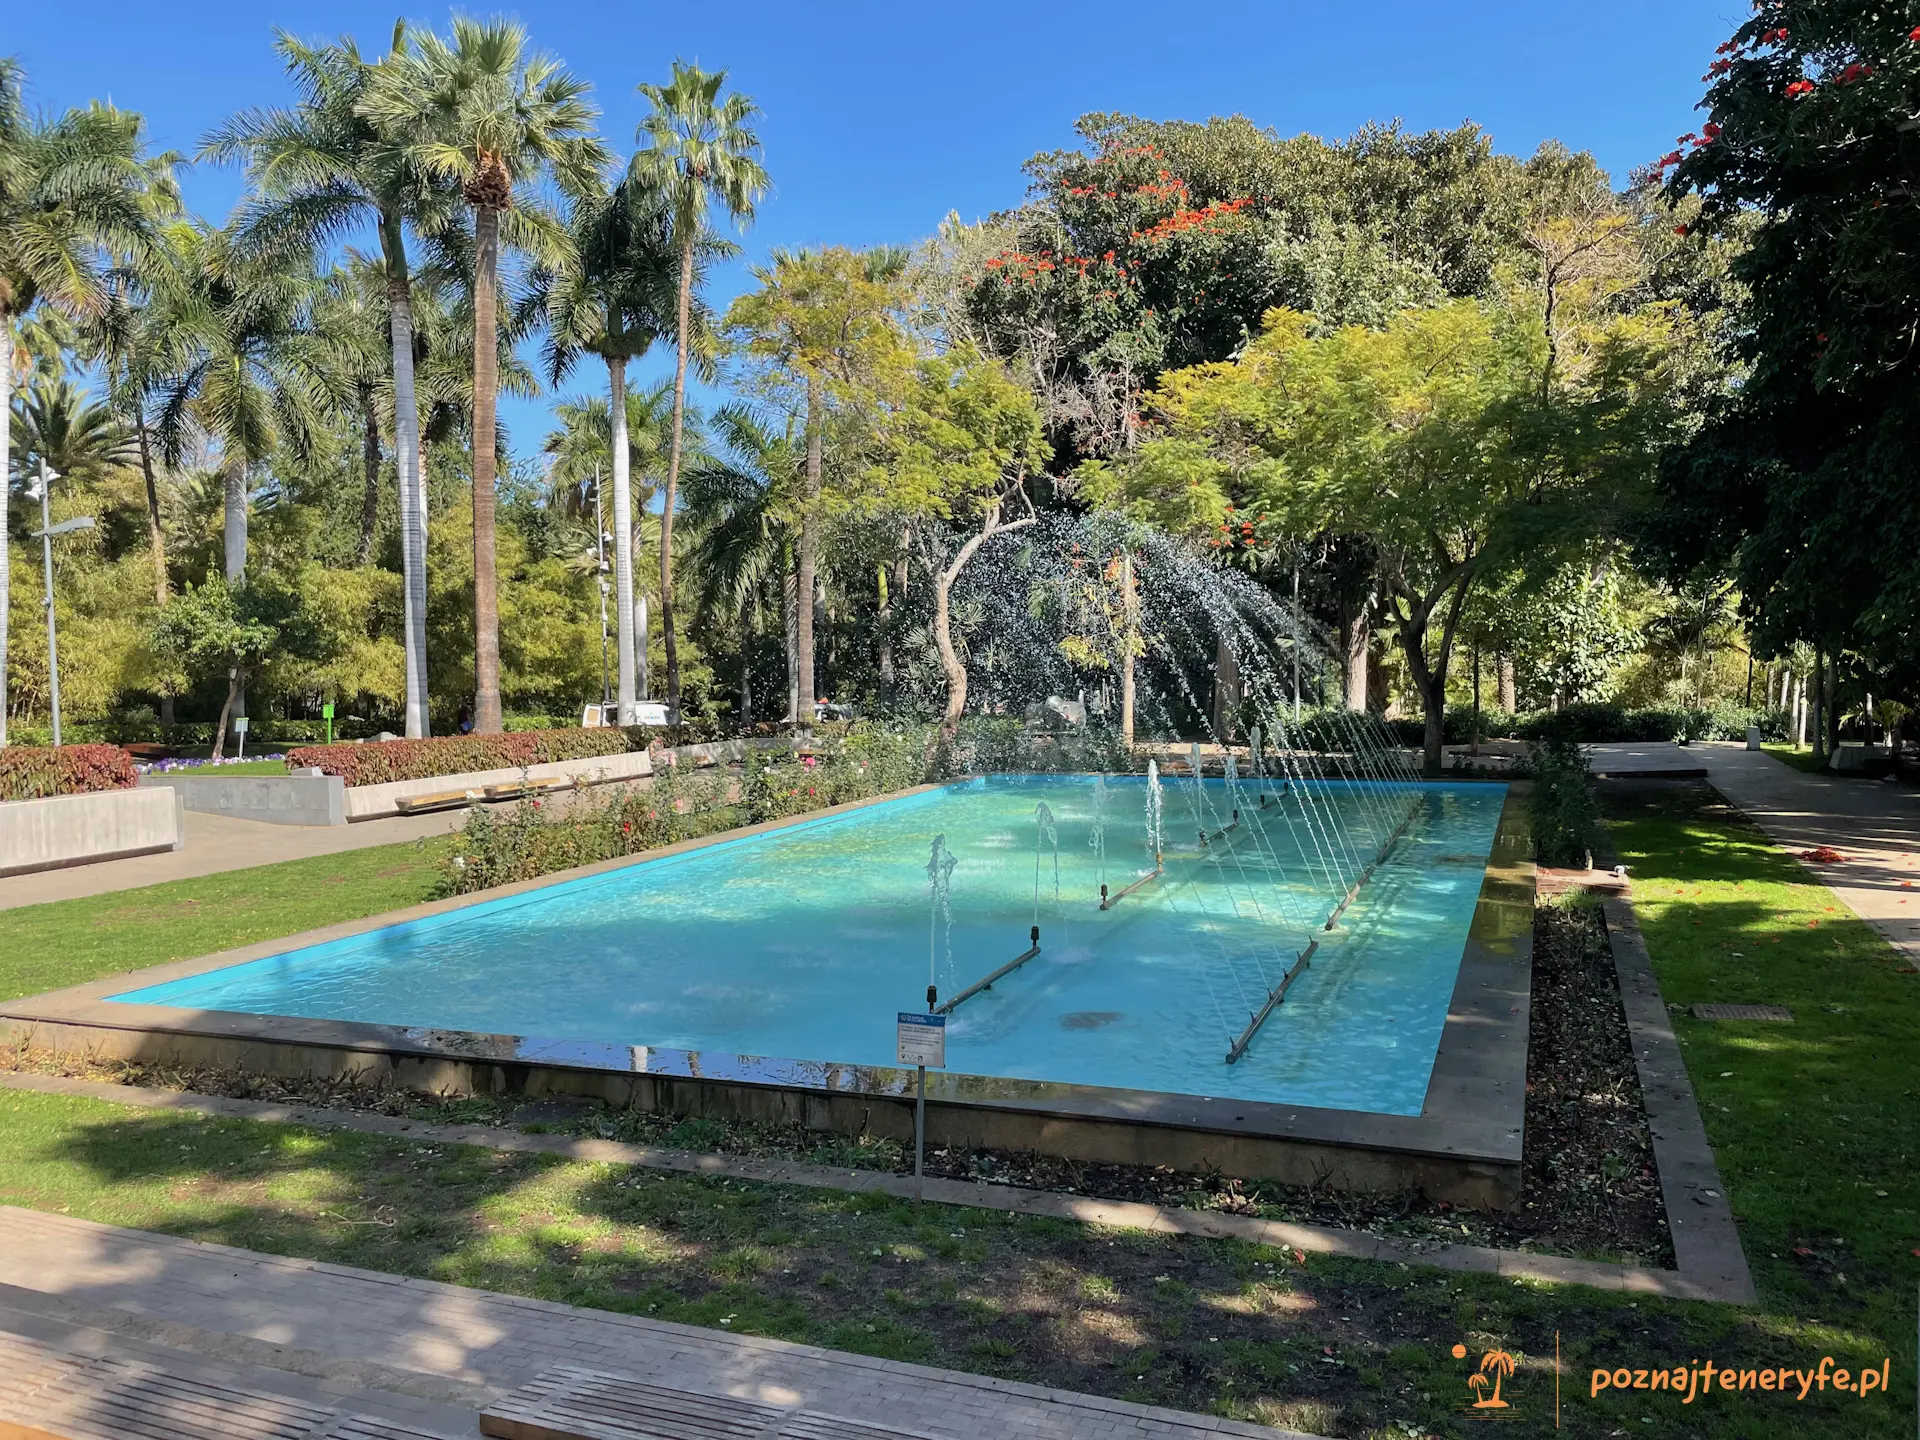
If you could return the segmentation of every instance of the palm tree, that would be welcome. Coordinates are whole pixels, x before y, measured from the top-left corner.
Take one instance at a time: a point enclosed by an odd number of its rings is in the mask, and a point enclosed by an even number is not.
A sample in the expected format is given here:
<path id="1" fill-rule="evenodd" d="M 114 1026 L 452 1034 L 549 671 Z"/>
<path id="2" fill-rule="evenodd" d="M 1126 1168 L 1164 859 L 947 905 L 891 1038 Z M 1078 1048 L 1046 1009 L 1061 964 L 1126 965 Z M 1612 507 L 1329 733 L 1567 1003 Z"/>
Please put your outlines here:
<path id="1" fill-rule="evenodd" d="M 548 378 L 558 385 L 583 349 L 601 357 L 608 372 L 607 450 L 610 461 L 618 641 L 617 702 L 620 724 L 633 724 L 645 658 L 635 600 L 635 551 L 626 367 L 675 327 L 675 254 L 670 217 L 653 194 L 629 177 L 608 195 L 587 198 L 575 206 L 571 224 L 577 262 L 564 273 L 543 277 L 542 292 L 549 321 Z"/>
<path id="2" fill-rule="evenodd" d="M 111 405 L 89 398 L 65 378 L 38 381 L 20 394 L 16 402 L 19 436 L 15 442 L 23 474 L 31 471 L 41 460 L 62 477 L 79 482 L 98 482 L 111 472 L 134 463 L 138 452 L 134 441 Z"/>
<path id="3" fill-rule="evenodd" d="M 741 659 L 739 719 L 744 723 L 753 717 L 750 666 L 753 638 L 761 621 L 771 613 L 783 617 L 788 665 L 788 709 L 796 712 L 800 674 L 797 618 L 803 607 L 797 585 L 794 535 L 781 516 L 804 472 L 804 446 L 796 444 L 791 434 L 776 433 L 748 410 L 729 405 L 716 412 L 711 427 L 716 444 L 712 455 L 691 457 L 687 473 L 687 521 L 694 540 L 686 556 L 695 588 L 696 613 L 710 626 L 738 622 Z"/>
<path id="4" fill-rule="evenodd" d="M 458 193 L 450 183 L 416 165 L 396 136 L 369 117 L 363 107 L 379 65 L 365 59 L 352 39 L 314 48 L 280 32 L 275 44 L 301 97 L 295 108 L 247 110 L 207 135 L 201 153 L 211 159 L 244 161 L 253 195 L 237 219 L 240 245 L 250 251 L 314 253 L 341 234 L 370 219 L 378 229 L 384 273 L 391 370 L 394 451 L 399 499 L 403 585 L 406 734 L 413 739 L 428 734 L 426 635 L 427 514 L 415 372 L 413 281 L 405 239 L 408 225 L 431 237 L 446 231 L 457 213 Z M 395 28 L 393 50 L 400 52 L 406 35 L 404 22 Z"/>
<path id="5" fill-rule="evenodd" d="M 26 108 L 24 71 L 16 59 L 0 56 L 0 745 L 6 744 L 9 569 L 6 517 L 14 326 L 38 303 L 79 315 L 96 313 L 107 301 L 102 275 L 103 251 L 127 256 L 143 251 L 151 225 L 146 195 L 156 178 L 143 156 L 142 122 L 137 115 L 97 103 L 47 122 L 34 118 Z"/>
<path id="6" fill-rule="evenodd" d="M 674 388 L 674 414 L 663 503 L 660 551 L 662 615 L 670 718 L 679 718 L 681 683 L 672 604 L 672 529 L 683 446 L 683 422 L 696 254 L 712 206 L 723 208 L 734 225 L 744 230 L 770 181 L 758 158 L 760 143 L 750 124 L 759 111 L 749 98 L 737 92 L 720 98 L 726 71 L 708 72 L 676 60 L 669 85 L 642 84 L 638 88 L 654 107 L 637 131 L 644 148 L 634 155 L 629 170 L 661 195 L 669 211 L 680 261 L 675 332 L 677 349 Z"/>
<path id="7" fill-rule="evenodd" d="M 499 244 L 503 239 L 544 262 L 558 264 L 568 255 L 567 235 L 537 201 L 532 184 L 550 174 L 569 195 L 589 194 L 599 186 L 609 158 L 590 130 L 597 113 L 584 97 L 589 87 L 547 56 L 528 53 L 525 29 L 512 23 L 455 17 L 451 44 L 432 33 L 415 34 L 383 62 L 358 111 L 404 141 L 403 154 L 425 174 L 457 182 L 474 218 L 473 307 L 474 311 L 473 498 L 475 569 L 475 730 L 489 734 L 502 730 L 495 544 Z"/>
<path id="8" fill-rule="evenodd" d="M 314 307 L 314 329 L 328 351 L 327 362 L 337 384 L 346 386 L 361 436 L 363 484 L 355 560 L 360 567 L 371 565 L 377 536 L 379 486 L 384 457 L 380 419 L 383 408 L 379 401 L 387 390 L 390 363 L 387 285 L 382 261 L 348 249 L 345 264 L 335 266 L 324 279 Z"/>
<path id="9" fill-rule="evenodd" d="M 155 362 L 161 373 L 155 431 L 167 463 L 177 466 L 200 436 L 218 444 L 224 493 L 224 575 L 229 583 L 239 583 L 246 568 L 252 477 L 257 467 L 283 442 L 302 455 L 312 451 L 317 425 L 338 412 L 341 397 L 328 343 L 310 328 L 318 281 L 301 257 L 290 263 L 251 262 L 236 253 L 230 235 L 188 221 L 170 226 L 169 247 L 177 262 L 157 278 L 155 297 L 166 342 Z"/>

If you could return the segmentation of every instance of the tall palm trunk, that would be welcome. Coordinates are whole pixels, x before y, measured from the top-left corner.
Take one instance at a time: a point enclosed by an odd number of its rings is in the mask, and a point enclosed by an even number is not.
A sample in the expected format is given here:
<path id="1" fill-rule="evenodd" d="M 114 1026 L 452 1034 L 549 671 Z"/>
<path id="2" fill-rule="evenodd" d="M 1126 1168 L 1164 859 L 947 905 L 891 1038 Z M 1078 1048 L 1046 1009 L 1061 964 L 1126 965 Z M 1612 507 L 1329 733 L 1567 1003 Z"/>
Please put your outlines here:
<path id="1" fill-rule="evenodd" d="M 154 571 L 154 587 L 156 606 L 166 606 L 170 597 L 170 592 L 164 534 L 155 474 L 143 407 L 136 409 L 135 428 L 145 491 L 149 545 Z"/>
<path id="2" fill-rule="evenodd" d="M 224 574 L 230 586 L 244 579 L 248 544 L 248 523 L 247 466 L 244 457 L 236 454 L 227 458 L 224 476 Z M 244 682 L 237 680 L 231 688 L 228 705 L 222 711 L 221 736 L 224 732 L 228 716 L 244 716 L 248 715 Z M 215 748 L 214 757 L 219 758 L 220 750 Z M 220 736 L 216 736 L 216 747 L 221 743 Z"/>
<path id="3" fill-rule="evenodd" d="M 13 344 L 12 333 L 12 314 L 0 308 L 0 747 L 7 742 L 8 694 L 8 627 L 10 560 L 7 471 L 10 458 L 10 418 Z"/>
<path id="4" fill-rule="evenodd" d="M 357 551 L 357 564 L 363 568 L 371 564 L 378 520 L 378 489 L 382 455 L 377 415 L 374 404 L 373 385 L 363 381 L 357 386 L 363 429 L 363 463 L 365 471 L 360 529 Z"/>
<path id="5" fill-rule="evenodd" d="M 693 237 L 690 232 L 681 239 L 681 262 L 676 311 L 676 361 L 669 454 L 664 492 L 660 542 L 660 609 L 667 675 L 667 704 L 669 721 L 678 723 L 680 714 L 681 680 L 676 640 L 672 591 L 672 534 L 678 475 L 682 458 L 685 394 L 693 270 Z"/>
<path id="6" fill-rule="evenodd" d="M 634 603 L 633 535 L 629 445 L 625 382 L 626 358 L 618 354 L 605 357 L 609 379 L 612 465 L 612 503 L 615 546 L 615 581 L 618 639 L 617 705 L 620 724 L 634 725 L 637 692 L 636 633 Z"/>
<path id="7" fill-rule="evenodd" d="M 798 607 L 796 634 L 798 688 L 795 715 L 796 724 L 809 727 L 814 720 L 816 693 L 815 656 L 815 606 L 818 530 L 817 509 L 822 484 L 823 448 L 820 382 L 817 375 L 807 376 L 806 449 L 804 475 L 805 484 L 798 549 L 796 590 L 809 601 Z"/>
<path id="8" fill-rule="evenodd" d="M 476 256 L 474 286 L 475 336 L 473 424 L 473 531 L 474 553 L 475 673 L 474 732 L 484 734 L 503 731 L 499 668 L 498 610 L 495 539 L 496 481 L 497 305 L 498 211 L 490 205 L 476 206 Z"/>
<path id="9" fill-rule="evenodd" d="M 170 593 L 164 531 L 143 401 L 135 405 L 134 422 L 145 489 L 148 534 L 151 557 L 154 569 L 154 589 L 156 606 L 163 607 L 169 603 Z M 163 740 L 170 737 L 174 725 L 175 698 L 170 692 L 160 695 L 159 719 Z"/>
<path id="10" fill-rule="evenodd" d="M 387 276 L 395 408 L 394 436 L 401 536 L 405 678 L 405 733 L 408 738 L 423 738 L 429 733 L 426 669 L 426 509 L 414 373 L 413 332 L 409 277 L 400 216 L 383 215 L 381 233 Z"/>

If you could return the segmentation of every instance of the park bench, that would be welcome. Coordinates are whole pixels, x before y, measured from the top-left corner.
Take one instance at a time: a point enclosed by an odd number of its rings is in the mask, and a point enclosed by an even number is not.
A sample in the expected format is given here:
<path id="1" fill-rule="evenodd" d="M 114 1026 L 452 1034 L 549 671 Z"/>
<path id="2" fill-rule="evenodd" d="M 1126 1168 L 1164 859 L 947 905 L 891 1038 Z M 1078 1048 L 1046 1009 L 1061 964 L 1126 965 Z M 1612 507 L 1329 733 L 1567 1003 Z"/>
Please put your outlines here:
<path id="1" fill-rule="evenodd" d="M 490 801 L 507 801 L 572 788 L 576 782 L 569 777 L 545 777 L 523 779 L 484 787 L 485 798 Z"/>
<path id="2" fill-rule="evenodd" d="M 175 758 L 179 753 L 177 747 L 153 742 L 135 742 L 124 747 L 130 756 L 136 761 L 151 762 Z"/>
<path id="3" fill-rule="evenodd" d="M 479 1423 L 481 1433 L 502 1440 L 737 1440 L 917 1440 L 916 1434 L 803 1410 L 683 1390 L 577 1367 L 557 1367 L 483 1409 Z"/>
<path id="4" fill-rule="evenodd" d="M 322 1404 L 171 1371 L 145 1362 L 76 1353 L 10 1333 L 0 1331 L 0 1436 L 16 1440 L 257 1440 L 442 1440 L 436 1433 L 382 1417 L 346 1413 Z"/>
<path id="5" fill-rule="evenodd" d="M 394 802 L 396 810 L 403 814 L 413 814 L 468 804 L 481 798 L 479 792 L 464 789 L 401 797 Z"/>

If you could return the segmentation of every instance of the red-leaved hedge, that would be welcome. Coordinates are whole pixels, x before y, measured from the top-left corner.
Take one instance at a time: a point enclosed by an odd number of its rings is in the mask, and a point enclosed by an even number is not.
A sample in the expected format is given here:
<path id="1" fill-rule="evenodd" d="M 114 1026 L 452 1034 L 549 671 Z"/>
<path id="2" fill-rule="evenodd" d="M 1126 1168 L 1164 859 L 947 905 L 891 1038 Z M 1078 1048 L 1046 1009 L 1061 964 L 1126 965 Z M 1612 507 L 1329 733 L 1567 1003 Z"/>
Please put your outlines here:
<path id="1" fill-rule="evenodd" d="M 369 785 L 620 754 L 647 748 L 649 732 L 638 727 L 629 730 L 618 728 L 541 730 L 489 735 L 460 735 L 422 739 L 302 747 L 287 751 L 286 762 L 290 769 L 314 767 L 327 774 L 341 776 L 349 786 Z"/>
<path id="2" fill-rule="evenodd" d="M 136 785 L 138 776 L 129 753 L 120 747 L 108 744 L 82 744 L 53 748 L 12 746 L 0 749 L 0 802 L 129 788 Z"/>

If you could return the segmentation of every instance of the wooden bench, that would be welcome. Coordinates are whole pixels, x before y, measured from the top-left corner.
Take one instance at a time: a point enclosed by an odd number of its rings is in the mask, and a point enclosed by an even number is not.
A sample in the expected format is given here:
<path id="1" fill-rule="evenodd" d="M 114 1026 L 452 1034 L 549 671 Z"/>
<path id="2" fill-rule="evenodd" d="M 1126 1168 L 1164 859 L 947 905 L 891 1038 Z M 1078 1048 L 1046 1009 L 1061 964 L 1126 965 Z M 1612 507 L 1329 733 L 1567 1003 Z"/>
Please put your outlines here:
<path id="1" fill-rule="evenodd" d="M 570 788 L 576 783 L 569 777 L 544 777 L 524 779 L 485 787 L 485 798 L 490 801 L 508 801 Z"/>
<path id="2" fill-rule="evenodd" d="M 137 742 L 124 747 L 130 756 L 137 761 L 150 762 L 175 758 L 179 753 L 178 747 L 152 742 Z"/>
<path id="3" fill-rule="evenodd" d="M 798 1409 L 682 1390 L 578 1367 L 557 1367 L 483 1409 L 478 1421 L 482 1434 L 501 1440 L 922 1440 L 918 1434 Z"/>
<path id="4" fill-rule="evenodd" d="M 402 797 L 395 801 L 396 810 L 402 814 L 411 814 L 469 804 L 480 799 L 479 792 L 463 790 Z"/>
<path id="5" fill-rule="evenodd" d="M 445 1440 L 445 1436 L 388 1419 L 349 1413 L 318 1403 L 175 1373 L 146 1362 L 78 1354 L 0 1331 L 0 1440 L 245 1440 Z"/>

